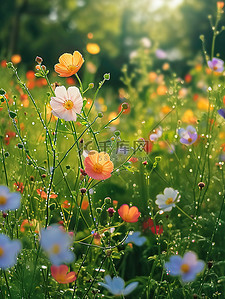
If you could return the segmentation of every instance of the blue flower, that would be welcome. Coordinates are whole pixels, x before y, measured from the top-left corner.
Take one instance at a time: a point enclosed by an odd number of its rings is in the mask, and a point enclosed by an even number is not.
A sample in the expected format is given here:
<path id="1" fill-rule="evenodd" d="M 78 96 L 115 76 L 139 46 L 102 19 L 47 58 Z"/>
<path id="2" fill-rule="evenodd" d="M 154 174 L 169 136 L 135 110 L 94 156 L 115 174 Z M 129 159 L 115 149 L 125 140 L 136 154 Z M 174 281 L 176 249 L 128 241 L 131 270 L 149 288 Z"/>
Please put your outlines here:
<path id="1" fill-rule="evenodd" d="M 74 253 L 70 251 L 70 247 L 72 246 L 73 241 L 71 237 L 68 233 L 63 230 L 63 228 L 57 225 L 53 225 L 41 230 L 41 237 L 40 242 L 41 246 L 46 252 L 50 259 L 51 263 L 58 266 L 64 263 L 72 263 L 75 258 L 75 257 Z"/>
<path id="2" fill-rule="evenodd" d="M 224 119 L 225 117 L 225 108 L 220 109 L 218 111 L 219 115 L 221 115 Z"/>
<path id="3" fill-rule="evenodd" d="M 171 275 L 174 276 L 181 276 L 181 280 L 184 282 L 190 282 L 195 280 L 197 274 L 201 272 L 204 268 L 205 267 L 205 263 L 201 260 L 197 260 L 197 255 L 193 252 L 186 252 L 183 258 L 179 255 L 175 255 L 170 257 L 170 261 L 166 263 L 165 264 L 166 271 Z"/>
<path id="4" fill-rule="evenodd" d="M 126 245 L 128 243 L 133 243 L 138 246 L 142 246 L 146 241 L 147 240 L 146 237 L 142 236 L 140 236 L 141 232 L 137 231 L 138 232 L 131 231 L 133 232 L 129 232 L 127 239 L 125 241 Z"/>
<path id="5" fill-rule="evenodd" d="M 224 61 L 220 59 L 217 58 L 213 58 L 211 62 L 210 59 L 207 63 L 209 68 L 216 72 L 222 72 L 224 69 Z"/>
<path id="6" fill-rule="evenodd" d="M 17 261 L 17 256 L 21 250 L 22 249 L 21 242 L 18 240 L 12 240 L 7 236 L 3 234 L 0 234 L 0 268 L 2 269 L 6 269 L 13 266 Z"/>
<path id="7" fill-rule="evenodd" d="M 20 207 L 20 203 L 21 195 L 19 192 L 13 192 L 11 193 L 8 188 L 9 187 L 4 186 L 0 186 L 0 211 L 15 210 L 19 208 Z"/>
<path id="8" fill-rule="evenodd" d="M 137 287 L 138 283 L 139 282 L 133 282 L 129 284 L 129 285 L 125 287 L 125 283 L 123 279 L 119 277 L 115 277 L 111 278 L 110 275 L 106 275 L 105 278 L 105 283 L 100 282 L 99 285 L 103 286 L 104 287 L 110 292 L 114 295 L 127 295 L 129 294 Z"/>
<path id="9" fill-rule="evenodd" d="M 198 136 L 195 128 L 191 126 L 188 126 L 186 129 L 186 130 L 182 128 L 178 130 L 178 133 L 181 138 L 180 141 L 183 144 L 189 145 L 193 144 L 196 141 Z"/>

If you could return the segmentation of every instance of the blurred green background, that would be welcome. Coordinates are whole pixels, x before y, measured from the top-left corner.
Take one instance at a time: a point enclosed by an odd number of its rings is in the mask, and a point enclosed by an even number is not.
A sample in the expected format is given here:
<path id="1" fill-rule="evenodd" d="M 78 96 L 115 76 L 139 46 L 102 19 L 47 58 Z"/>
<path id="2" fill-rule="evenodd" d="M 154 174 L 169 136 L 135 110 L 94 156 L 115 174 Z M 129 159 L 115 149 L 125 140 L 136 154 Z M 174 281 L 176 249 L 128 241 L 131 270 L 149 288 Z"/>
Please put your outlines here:
<path id="1" fill-rule="evenodd" d="M 20 54 L 28 70 L 34 68 L 34 60 L 37 55 L 44 58 L 44 62 L 51 70 L 62 53 L 78 50 L 87 58 L 87 52 L 86 47 L 88 43 L 97 43 L 100 48 L 100 53 L 93 55 L 96 62 L 99 66 L 99 73 L 111 72 L 112 85 L 119 84 L 120 73 L 122 65 L 127 62 L 134 51 L 141 46 L 149 48 L 155 51 L 158 47 L 166 52 L 166 59 L 170 61 L 173 70 L 180 76 L 187 72 L 190 62 L 202 51 L 201 47 L 200 34 L 204 34 L 207 39 L 206 48 L 210 52 L 211 38 L 210 23 L 207 16 L 211 14 L 215 19 L 216 9 L 216 0 L 100 0 L 54 0 L 50 1 L 40 0 L 9 0 L 1 2 L 1 12 L 0 59 L 9 59 L 14 54 Z M 216 50 L 224 60 L 225 33 L 224 32 L 217 39 Z M 155 60 L 156 67 L 160 62 Z"/>

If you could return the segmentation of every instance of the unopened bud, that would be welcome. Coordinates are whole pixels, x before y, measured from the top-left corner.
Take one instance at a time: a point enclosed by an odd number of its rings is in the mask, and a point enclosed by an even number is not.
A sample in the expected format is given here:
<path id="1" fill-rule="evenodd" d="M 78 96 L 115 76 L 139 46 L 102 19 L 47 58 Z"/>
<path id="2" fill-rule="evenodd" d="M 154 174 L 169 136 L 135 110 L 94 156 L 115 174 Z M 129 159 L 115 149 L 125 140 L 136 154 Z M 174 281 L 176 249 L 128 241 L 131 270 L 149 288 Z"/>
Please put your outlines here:
<path id="1" fill-rule="evenodd" d="M 47 175 L 46 174 L 42 174 L 41 176 L 42 178 L 46 178 Z"/>
<path id="2" fill-rule="evenodd" d="M 2 214 L 3 218 L 5 218 L 9 215 L 7 213 L 3 212 Z"/>
<path id="3" fill-rule="evenodd" d="M 147 161 L 143 161 L 142 163 L 145 167 L 148 163 Z"/>
<path id="4" fill-rule="evenodd" d="M 120 136 L 120 131 L 118 130 L 114 132 L 115 137 L 116 136 Z"/>
<path id="5" fill-rule="evenodd" d="M 208 261 L 208 264 L 207 262 L 208 269 L 211 269 L 213 265 L 213 261 Z"/>
<path id="6" fill-rule="evenodd" d="M 123 110 L 127 110 L 129 106 L 128 103 L 124 102 L 123 104 L 122 102 L 122 108 Z"/>
<path id="7" fill-rule="evenodd" d="M 30 176 L 30 181 L 34 181 L 34 176 Z"/>
<path id="8" fill-rule="evenodd" d="M 98 117 L 101 118 L 103 117 L 103 113 L 102 112 L 98 112 Z"/>
<path id="9" fill-rule="evenodd" d="M 37 56 L 35 60 L 38 64 L 40 64 L 44 61 L 43 60 L 41 57 Z"/>
<path id="10" fill-rule="evenodd" d="M 89 87 L 88 85 L 89 89 L 95 88 L 94 87 L 94 83 L 89 83 Z"/>
<path id="11" fill-rule="evenodd" d="M 80 171 L 83 176 L 86 176 L 88 174 L 85 172 L 86 171 L 80 168 Z"/>
<path id="12" fill-rule="evenodd" d="M 200 190 L 201 190 L 205 187 L 205 183 L 203 182 L 199 182 L 198 185 Z"/>
<path id="13" fill-rule="evenodd" d="M 7 64 L 7 68 L 9 68 L 10 69 L 14 67 L 12 62 L 8 62 Z"/>
<path id="14" fill-rule="evenodd" d="M 85 194 L 87 190 L 86 188 L 81 188 L 80 191 L 82 194 Z"/>
<path id="15" fill-rule="evenodd" d="M 116 211 L 111 207 L 112 208 L 108 208 L 107 212 L 108 212 L 109 217 L 113 217 L 113 216 Z"/>
<path id="16" fill-rule="evenodd" d="M 110 80 L 110 73 L 106 73 L 105 75 L 104 73 L 104 79 L 106 80 Z"/>

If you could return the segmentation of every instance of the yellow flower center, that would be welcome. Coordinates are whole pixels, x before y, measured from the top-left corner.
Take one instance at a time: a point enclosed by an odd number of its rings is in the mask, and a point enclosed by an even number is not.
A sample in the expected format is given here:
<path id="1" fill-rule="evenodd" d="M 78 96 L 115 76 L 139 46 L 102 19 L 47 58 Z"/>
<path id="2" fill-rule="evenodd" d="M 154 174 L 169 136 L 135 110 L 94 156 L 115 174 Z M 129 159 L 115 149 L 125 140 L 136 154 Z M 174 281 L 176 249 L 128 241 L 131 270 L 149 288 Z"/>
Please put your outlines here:
<path id="1" fill-rule="evenodd" d="M 73 108 L 74 104 L 71 100 L 67 100 L 66 102 L 65 100 L 63 107 L 64 105 L 65 109 L 70 110 Z"/>
<path id="2" fill-rule="evenodd" d="M 59 254 L 60 250 L 60 246 L 58 244 L 54 244 L 52 247 L 52 253 L 55 254 Z"/>
<path id="3" fill-rule="evenodd" d="M 0 248 L 0 257 L 3 256 L 4 252 L 3 248 L 1 246 Z"/>
<path id="4" fill-rule="evenodd" d="M 188 273 L 190 270 L 190 266 L 187 264 L 182 264 L 181 267 L 181 271 L 184 273 Z"/>
<path id="5" fill-rule="evenodd" d="M 0 205 L 5 205 L 7 201 L 7 198 L 6 197 L 1 195 L 0 198 Z"/>
<path id="6" fill-rule="evenodd" d="M 68 65 L 70 66 L 67 66 L 67 69 L 72 72 L 76 69 L 76 66 L 72 65 Z"/>
<path id="7" fill-rule="evenodd" d="M 99 163 L 96 163 L 93 167 L 93 171 L 97 173 L 102 173 L 103 167 L 103 165 Z"/>
<path id="8" fill-rule="evenodd" d="M 168 205 L 170 204 L 173 203 L 173 198 L 169 198 L 164 202 Z"/>
<path id="9" fill-rule="evenodd" d="M 192 142 L 192 138 L 188 138 L 188 141 L 189 143 Z"/>

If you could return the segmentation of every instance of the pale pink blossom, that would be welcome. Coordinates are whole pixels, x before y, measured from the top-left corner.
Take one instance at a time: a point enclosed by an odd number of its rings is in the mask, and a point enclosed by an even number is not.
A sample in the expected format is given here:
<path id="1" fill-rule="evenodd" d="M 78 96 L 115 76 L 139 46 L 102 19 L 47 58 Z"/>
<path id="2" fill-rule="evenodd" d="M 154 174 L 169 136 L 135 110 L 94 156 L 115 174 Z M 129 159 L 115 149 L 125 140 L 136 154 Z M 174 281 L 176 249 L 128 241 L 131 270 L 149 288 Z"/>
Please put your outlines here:
<path id="1" fill-rule="evenodd" d="M 50 104 L 52 109 L 52 114 L 57 117 L 66 121 L 76 121 L 77 117 L 77 113 L 80 114 L 83 106 L 83 101 L 82 97 L 78 88 L 74 86 L 72 86 L 67 89 L 64 86 L 63 86 L 56 87 L 55 92 L 56 96 L 51 98 Z"/>

